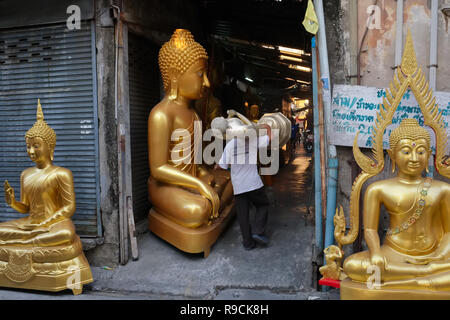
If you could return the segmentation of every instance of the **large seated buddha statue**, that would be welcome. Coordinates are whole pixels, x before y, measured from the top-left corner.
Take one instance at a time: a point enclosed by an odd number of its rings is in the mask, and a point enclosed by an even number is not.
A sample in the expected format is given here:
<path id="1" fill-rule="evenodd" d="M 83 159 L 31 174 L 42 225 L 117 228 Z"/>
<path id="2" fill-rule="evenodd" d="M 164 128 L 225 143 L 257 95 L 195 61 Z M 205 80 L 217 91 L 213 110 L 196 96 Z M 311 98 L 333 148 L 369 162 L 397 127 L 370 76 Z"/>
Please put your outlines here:
<path id="1" fill-rule="evenodd" d="M 417 119 L 404 119 L 398 127 L 392 131 L 389 139 L 390 147 L 388 153 L 392 161 L 395 177 L 370 184 L 365 192 L 363 213 L 364 235 L 368 250 L 350 255 L 343 263 L 343 280 L 340 285 L 341 299 L 450 299 L 450 184 L 424 176 L 431 153 L 431 137 L 427 130 L 419 125 Z M 435 165 L 438 173 L 446 177 L 450 177 L 450 166 L 445 153 L 448 139 L 444 121 L 423 73 L 417 64 L 410 32 L 405 47 L 405 51 L 401 67 L 384 98 L 374 128 L 374 160 L 364 155 L 359 149 L 355 138 L 354 151 L 355 159 L 362 169 L 360 176 L 355 180 L 351 198 L 350 231 L 345 235 L 346 225 L 342 207 L 335 217 L 335 238 L 340 246 L 354 242 L 358 233 L 359 198 L 363 182 L 383 171 L 384 162 L 382 144 L 384 131 L 391 124 L 395 112 L 406 90 L 410 87 L 415 96 L 424 116 L 424 124 L 432 128 L 436 136 L 436 150 Z M 378 232 L 381 204 L 389 214 L 390 224 L 383 242 L 380 238 Z"/>
<path id="2" fill-rule="evenodd" d="M 194 111 L 193 102 L 202 96 L 203 88 L 209 86 L 206 70 L 208 57 L 203 47 L 195 41 L 189 30 L 177 29 L 168 42 L 163 45 L 159 53 L 159 64 L 166 96 L 152 110 L 148 119 L 148 139 L 150 176 L 148 180 L 149 199 L 152 205 L 149 215 L 149 230 L 181 250 L 191 253 L 203 253 L 207 257 L 213 244 L 231 216 L 233 211 L 231 180 L 227 172 L 211 172 L 204 166 L 195 163 L 195 147 L 202 145 L 200 117 Z M 201 150 L 198 150 L 201 157 Z"/>
<path id="3" fill-rule="evenodd" d="M 66 289 L 71 289 L 75 295 L 82 292 L 82 286 L 93 281 L 91 271 L 82 249 L 82 245 L 70 218 L 75 212 L 76 206 L 73 179 L 71 170 L 53 165 L 53 155 L 56 142 L 55 132 L 47 124 L 44 119 L 40 103 L 38 103 L 36 124 L 25 135 L 27 153 L 36 166 L 23 171 L 20 178 L 20 200 L 16 199 L 15 193 L 12 187 L 5 181 L 5 197 L 7 204 L 17 211 L 28 216 L 16 220 L 0 223 L 0 286 L 51 291 L 58 291 Z"/>

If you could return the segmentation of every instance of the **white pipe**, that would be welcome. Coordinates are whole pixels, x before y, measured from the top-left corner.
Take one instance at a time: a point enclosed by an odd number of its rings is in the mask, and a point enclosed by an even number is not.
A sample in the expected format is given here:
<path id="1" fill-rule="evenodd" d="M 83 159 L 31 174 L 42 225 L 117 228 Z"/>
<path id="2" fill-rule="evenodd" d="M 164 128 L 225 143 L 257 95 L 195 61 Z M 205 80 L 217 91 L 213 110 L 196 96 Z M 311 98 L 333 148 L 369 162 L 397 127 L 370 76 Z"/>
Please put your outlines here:
<path id="1" fill-rule="evenodd" d="M 438 9 L 439 0 L 432 0 L 431 5 L 431 20 L 430 43 L 430 64 L 429 79 L 430 87 L 435 93 L 436 89 L 437 67 L 437 63 L 438 30 L 438 13 L 439 7 Z M 434 158 L 433 154 L 430 158 L 429 168 L 429 172 L 428 176 L 433 178 L 434 172 Z"/>
<path id="2" fill-rule="evenodd" d="M 326 132 L 325 137 L 325 145 L 328 145 L 328 133 L 325 127 L 330 124 L 331 118 L 331 83 L 329 73 L 329 66 L 327 45 L 326 34 L 326 30 L 323 7 L 323 0 L 315 0 L 314 2 L 317 16 L 319 24 L 319 31 L 318 40 L 320 64 L 321 80 L 323 85 L 322 88 L 323 98 L 324 116 L 325 128 Z M 329 145 L 328 150 L 330 157 L 335 157 L 337 153 L 335 145 Z"/>
<path id="3" fill-rule="evenodd" d="M 436 89 L 436 81 L 437 63 L 438 29 L 438 0 L 432 0 L 431 7 L 431 25 L 430 48 L 430 69 L 429 78 L 430 86 L 434 92 Z"/>
<path id="4" fill-rule="evenodd" d="M 349 12 L 350 18 L 349 17 L 350 23 L 350 77 L 351 75 L 350 81 L 352 85 L 358 85 L 358 66 L 357 68 L 358 62 L 358 4 L 357 0 L 350 0 L 350 8 Z"/>
<path id="5" fill-rule="evenodd" d="M 404 1 L 402 0 L 397 0 L 397 4 L 396 37 L 395 58 L 395 66 L 396 68 L 400 66 L 401 64 L 402 57 L 403 43 L 403 25 L 404 5 Z"/>

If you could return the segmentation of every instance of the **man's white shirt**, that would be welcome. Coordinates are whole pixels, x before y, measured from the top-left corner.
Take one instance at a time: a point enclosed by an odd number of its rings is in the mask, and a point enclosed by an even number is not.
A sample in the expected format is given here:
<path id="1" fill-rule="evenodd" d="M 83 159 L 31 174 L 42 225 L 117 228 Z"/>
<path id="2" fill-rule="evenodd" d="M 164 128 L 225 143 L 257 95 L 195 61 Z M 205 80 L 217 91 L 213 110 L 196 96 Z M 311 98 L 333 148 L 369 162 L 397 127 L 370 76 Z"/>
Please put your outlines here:
<path id="1" fill-rule="evenodd" d="M 250 138 L 246 141 L 243 139 L 232 138 L 226 145 L 223 153 L 219 162 L 219 166 L 224 169 L 228 169 L 228 166 L 231 165 L 231 177 L 234 193 L 235 195 L 259 189 L 264 186 L 264 185 L 258 173 L 257 161 L 259 148 L 263 148 L 268 146 L 270 141 L 268 136 L 267 135 L 257 138 Z"/>

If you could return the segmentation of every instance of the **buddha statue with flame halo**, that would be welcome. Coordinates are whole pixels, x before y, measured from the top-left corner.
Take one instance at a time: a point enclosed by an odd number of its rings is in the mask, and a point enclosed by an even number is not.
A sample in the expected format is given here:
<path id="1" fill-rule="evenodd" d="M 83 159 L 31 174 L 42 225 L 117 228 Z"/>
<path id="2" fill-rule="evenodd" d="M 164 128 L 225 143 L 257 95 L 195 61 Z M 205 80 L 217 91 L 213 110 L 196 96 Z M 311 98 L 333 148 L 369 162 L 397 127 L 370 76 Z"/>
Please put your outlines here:
<path id="1" fill-rule="evenodd" d="M 201 136 L 195 136 L 195 125 L 201 131 L 200 119 L 193 107 L 192 102 L 202 97 L 203 88 L 209 86 L 206 70 L 208 56 L 203 47 L 195 41 L 191 33 L 184 29 L 177 29 L 169 41 L 162 46 L 159 53 L 159 63 L 165 90 L 165 97 L 152 110 L 148 119 L 148 138 L 150 177 L 148 183 L 149 199 L 153 207 L 149 214 L 149 229 L 157 235 L 183 251 L 191 253 L 204 252 L 205 257 L 209 254 L 210 248 L 231 216 L 232 208 L 232 187 L 229 174 L 216 171 L 212 173 L 204 166 L 196 164 L 194 160 L 194 148 L 202 145 Z M 177 133 L 184 134 L 184 138 L 173 138 Z"/>
<path id="2" fill-rule="evenodd" d="M 393 164 L 393 174 L 397 168 L 396 177 L 375 182 L 368 186 L 364 196 L 363 220 L 364 224 L 364 237 L 369 250 L 356 253 L 347 258 L 343 264 L 344 279 L 340 285 L 341 299 L 450 299 L 450 184 L 421 176 L 428 167 L 428 161 L 431 154 L 430 135 L 415 119 L 404 119 L 399 126 L 391 132 L 389 153 Z M 355 159 L 362 171 L 354 182 L 350 202 L 350 229 L 347 234 L 343 209 L 337 210 L 335 217 L 335 237 L 340 247 L 353 242 L 358 235 L 359 223 L 359 198 L 363 183 L 383 170 L 384 165 L 383 142 L 383 135 L 387 127 L 391 124 L 396 110 L 406 90 L 410 87 L 422 111 L 425 125 L 432 128 L 436 136 L 436 150 L 435 165 L 438 173 L 446 177 L 450 177 L 450 164 L 445 155 L 447 140 L 446 126 L 422 70 L 418 67 L 410 31 L 405 46 L 403 60 L 380 107 L 374 127 L 373 138 L 374 143 L 373 152 L 375 159 L 371 159 L 359 150 L 356 136 L 353 150 Z M 383 242 L 380 241 L 378 230 L 381 204 L 385 207 L 390 217 L 390 225 Z"/>
<path id="3" fill-rule="evenodd" d="M 67 169 L 53 165 L 53 155 L 56 142 L 56 134 L 47 124 L 44 119 L 40 103 L 38 102 L 36 123 L 25 135 L 28 156 L 37 166 L 23 170 L 20 179 L 20 200 L 16 199 L 15 193 L 12 187 L 5 181 L 5 197 L 7 204 L 20 213 L 29 215 L 21 219 L 0 223 L 0 286 L 51 291 L 58 291 L 66 289 L 72 289 L 74 294 L 82 293 L 82 286 L 93 281 L 89 265 L 84 255 L 80 239 L 76 234 L 74 226 L 70 218 L 75 212 L 76 205 L 72 173 Z"/>

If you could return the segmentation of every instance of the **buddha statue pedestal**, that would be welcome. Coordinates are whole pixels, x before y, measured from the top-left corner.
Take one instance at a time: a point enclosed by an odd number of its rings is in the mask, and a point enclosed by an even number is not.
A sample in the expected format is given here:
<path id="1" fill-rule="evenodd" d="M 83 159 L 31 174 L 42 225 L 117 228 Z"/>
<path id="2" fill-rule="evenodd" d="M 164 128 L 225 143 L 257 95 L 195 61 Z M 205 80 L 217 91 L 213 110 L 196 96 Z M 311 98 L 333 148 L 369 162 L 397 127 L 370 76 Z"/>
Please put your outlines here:
<path id="1" fill-rule="evenodd" d="M 360 282 L 352 281 L 349 277 L 340 282 L 340 296 L 341 300 L 450 300 L 450 291 L 436 291 L 422 290 L 400 289 L 375 288 L 369 289 L 366 282 Z"/>
<path id="2" fill-rule="evenodd" d="M 13 188 L 5 181 L 5 197 L 7 204 L 17 211 L 23 214 L 30 213 L 27 217 L 11 221 L 0 223 L 0 287 L 5 287 L 51 291 L 72 290 L 74 294 L 81 294 L 83 285 L 93 281 L 89 265 L 83 252 L 80 238 L 76 235 L 74 226 L 70 218 L 75 212 L 75 197 L 72 173 L 67 169 L 53 165 L 53 154 L 56 142 L 56 136 L 54 132 L 44 121 L 41 106 L 38 102 L 37 120 L 34 125 L 26 134 L 27 153 L 36 166 L 23 171 L 20 178 L 20 184 L 21 190 L 20 201 L 16 200 Z"/>
<path id="3" fill-rule="evenodd" d="M 210 249 L 235 213 L 234 206 L 234 201 L 226 206 L 224 210 L 220 213 L 219 218 L 215 219 L 211 224 L 201 226 L 197 228 L 189 228 L 181 226 L 153 209 L 150 210 L 148 218 L 149 220 L 149 229 L 158 236 L 184 252 L 193 253 L 204 253 L 205 259 L 210 254 Z"/>
<path id="4" fill-rule="evenodd" d="M 73 294 L 77 295 L 81 293 L 83 285 L 93 282 L 92 274 L 87 260 L 82 250 L 80 240 L 77 236 L 73 244 L 53 247 L 27 247 L 4 246 L 0 247 L 0 287 L 8 287 L 12 288 L 37 290 L 57 292 L 68 289 L 73 291 Z"/>

